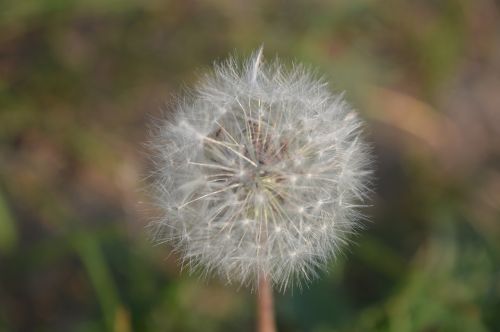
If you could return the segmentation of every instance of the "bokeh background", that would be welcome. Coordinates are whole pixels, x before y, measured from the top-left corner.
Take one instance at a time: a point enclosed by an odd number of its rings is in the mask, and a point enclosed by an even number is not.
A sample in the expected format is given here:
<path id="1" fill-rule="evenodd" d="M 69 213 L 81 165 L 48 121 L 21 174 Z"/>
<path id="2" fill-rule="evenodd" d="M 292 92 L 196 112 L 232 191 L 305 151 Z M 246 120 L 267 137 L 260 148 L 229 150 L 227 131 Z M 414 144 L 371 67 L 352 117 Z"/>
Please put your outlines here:
<path id="1" fill-rule="evenodd" d="M 333 91 L 346 91 L 346 98 L 361 111 L 376 156 L 377 174 L 373 206 L 365 211 L 371 218 L 367 228 L 322 277 L 305 288 L 277 296 L 277 319 L 280 332 L 387 331 L 500 331 L 500 3 L 492 0 L 395 1 L 355 0 L 332 1 L 154 0 L 33 0 L 0 1 L 0 332 L 10 331 L 243 331 L 254 331 L 254 294 L 179 271 L 176 255 L 169 255 L 169 247 L 151 245 L 145 227 L 151 215 L 145 190 L 150 165 L 144 144 L 148 138 L 148 124 L 167 110 L 166 104 L 214 63 L 233 51 L 245 56 L 264 43 L 266 56 L 309 63 L 327 78 Z"/>

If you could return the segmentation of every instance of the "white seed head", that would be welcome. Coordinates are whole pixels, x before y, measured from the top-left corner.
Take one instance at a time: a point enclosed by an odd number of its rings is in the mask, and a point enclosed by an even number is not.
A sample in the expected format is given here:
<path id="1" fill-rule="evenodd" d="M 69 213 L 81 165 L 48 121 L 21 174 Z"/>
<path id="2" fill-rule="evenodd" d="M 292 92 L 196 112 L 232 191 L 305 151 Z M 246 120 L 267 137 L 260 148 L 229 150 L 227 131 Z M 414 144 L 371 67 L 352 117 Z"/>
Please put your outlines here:
<path id="1" fill-rule="evenodd" d="M 279 289 L 285 289 L 294 282 L 310 280 L 328 261 L 360 226 L 359 206 L 367 197 L 369 190 L 370 159 L 367 147 L 361 137 L 361 124 L 355 112 L 340 95 L 331 95 L 326 84 L 300 65 L 286 70 L 277 60 L 271 64 L 263 63 L 262 48 L 243 64 L 232 58 L 218 65 L 195 86 L 192 95 L 176 106 L 171 119 L 159 124 L 153 142 L 157 175 L 155 184 L 158 203 L 165 214 L 154 224 L 157 240 L 171 244 L 179 253 L 184 265 L 220 275 L 229 282 L 255 286 L 260 275 L 266 275 Z"/>

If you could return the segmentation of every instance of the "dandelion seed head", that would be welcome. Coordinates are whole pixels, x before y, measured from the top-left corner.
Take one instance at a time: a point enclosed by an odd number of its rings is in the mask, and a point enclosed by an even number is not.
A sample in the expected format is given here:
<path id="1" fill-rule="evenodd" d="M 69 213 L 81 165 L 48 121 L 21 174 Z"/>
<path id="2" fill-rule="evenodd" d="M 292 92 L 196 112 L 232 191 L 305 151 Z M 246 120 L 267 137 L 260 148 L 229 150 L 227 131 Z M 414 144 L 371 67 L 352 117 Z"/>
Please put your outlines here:
<path id="1" fill-rule="evenodd" d="M 158 204 L 165 214 L 154 224 L 158 241 L 170 243 L 179 254 L 184 265 L 217 274 L 229 282 L 253 286 L 257 284 L 259 276 L 266 275 L 277 288 L 284 289 L 296 282 L 311 279 L 335 255 L 351 234 L 361 227 L 359 205 L 367 199 L 369 191 L 370 157 L 361 133 L 362 125 L 355 112 L 340 95 L 332 94 L 325 83 L 299 64 L 287 69 L 278 61 L 265 63 L 260 50 L 243 63 L 231 59 L 218 65 L 194 87 L 192 95 L 177 104 L 171 118 L 159 124 L 152 142 L 156 170 L 155 191 Z"/>

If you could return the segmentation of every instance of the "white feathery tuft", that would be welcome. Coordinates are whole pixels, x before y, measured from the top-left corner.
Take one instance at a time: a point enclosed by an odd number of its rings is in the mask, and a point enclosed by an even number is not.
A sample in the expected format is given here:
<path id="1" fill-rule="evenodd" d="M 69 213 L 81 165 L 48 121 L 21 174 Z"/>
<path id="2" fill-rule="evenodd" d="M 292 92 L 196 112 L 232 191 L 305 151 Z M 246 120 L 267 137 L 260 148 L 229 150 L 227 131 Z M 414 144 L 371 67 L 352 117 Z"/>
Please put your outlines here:
<path id="1" fill-rule="evenodd" d="M 165 214 L 153 224 L 157 241 L 170 243 L 180 255 L 184 266 L 217 274 L 229 282 L 256 286 L 260 275 L 266 275 L 278 289 L 284 290 L 295 282 L 308 281 L 346 244 L 350 235 L 361 227 L 359 208 L 368 197 L 371 160 L 367 146 L 360 135 L 362 125 L 355 112 L 344 100 L 342 95 L 332 95 L 324 81 L 317 79 L 301 65 L 285 70 L 278 60 L 270 64 L 263 62 L 261 47 L 252 57 L 242 64 L 233 58 L 215 67 L 214 71 L 195 86 L 193 95 L 177 105 L 172 118 L 159 125 L 152 143 L 157 174 L 155 183 L 157 202 Z"/>

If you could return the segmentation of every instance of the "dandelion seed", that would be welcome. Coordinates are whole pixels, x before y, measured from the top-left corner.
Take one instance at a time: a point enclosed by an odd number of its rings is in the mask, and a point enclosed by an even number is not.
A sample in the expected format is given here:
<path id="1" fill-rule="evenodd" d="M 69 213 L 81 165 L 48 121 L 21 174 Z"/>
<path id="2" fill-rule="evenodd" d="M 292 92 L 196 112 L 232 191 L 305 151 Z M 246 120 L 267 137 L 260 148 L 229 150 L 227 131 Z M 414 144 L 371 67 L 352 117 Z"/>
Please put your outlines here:
<path id="1" fill-rule="evenodd" d="M 361 124 L 354 110 L 339 95 L 331 94 L 326 84 L 299 65 L 286 70 L 280 62 L 266 63 L 260 50 L 242 65 L 233 59 L 215 66 L 213 73 L 204 77 L 194 88 L 192 96 L 177 105 L 171 118 L 158 125 L 153 142 L 157 174 L 156 189 L 159 206 L 166 212 L 158 223 L 158 242 L 168 242 L 178 251 L 186 266 L 202 267 L 207 273 L 214 272 L 230 282 L 256 287 L 262 275 L 279 290 L 302 280 L 308 281 L 336 254 L 348 235 L 360 228 L 360 215 L 357 208 L 367 197 L 367 182 L 370 172 L 370 160 L 367 148 L 361 137 Z"/>

